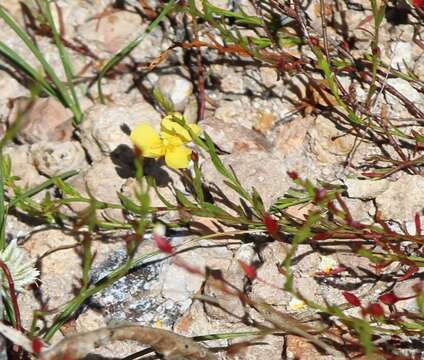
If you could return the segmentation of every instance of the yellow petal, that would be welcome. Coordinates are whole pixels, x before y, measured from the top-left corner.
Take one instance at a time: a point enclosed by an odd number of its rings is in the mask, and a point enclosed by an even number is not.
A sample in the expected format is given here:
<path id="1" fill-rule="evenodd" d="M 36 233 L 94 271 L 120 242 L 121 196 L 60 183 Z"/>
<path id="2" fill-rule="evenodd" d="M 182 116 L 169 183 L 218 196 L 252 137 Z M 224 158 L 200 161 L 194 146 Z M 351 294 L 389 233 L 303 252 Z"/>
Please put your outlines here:
<path id="1" fill-rule="evenodd" d="M 189 163 L 192 150 L 184 146 L 180 145 L 180 146 L 171 147 L 167 148 L 167 150 L 165 156 L 165 162 L 168 167 L 175 169 L 187 168 Z"/>
<path id="2" fill-rule="evenodd" d="M 175 145 L 179 144 L 180 145 L 192 141 L 189 132 L 182 126 L 172 119 L 176 117 L 183 120 L 184 118 L 179 114 L 172 114 L 174 115 L 169 115 L 163 118 L 161 122 L 161 134 L 162 138 L 167 140 L 171 143 Z"/>
<path id="3" fill-rule="evenodd" d="M 142 123 L 135 127 L 132 131 L 130 135 L 131 140 L 137 148 L 141 151 L 143 156 L 151 158 L 158 158 L 164 155 L 165 151 L 163 144 L 161 139 L 155 130 L 150 125 L 145 123 Z"/>

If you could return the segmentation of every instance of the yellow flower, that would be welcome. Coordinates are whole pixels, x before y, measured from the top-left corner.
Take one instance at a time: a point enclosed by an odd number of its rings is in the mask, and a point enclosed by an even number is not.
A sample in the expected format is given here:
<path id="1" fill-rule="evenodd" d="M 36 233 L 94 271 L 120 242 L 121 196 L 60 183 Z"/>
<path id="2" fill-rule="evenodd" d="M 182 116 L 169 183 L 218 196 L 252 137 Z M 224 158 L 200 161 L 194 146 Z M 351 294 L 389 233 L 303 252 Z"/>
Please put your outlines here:
<path id="1" fill-rule="evenodd" d="M 175 117 L 184 120 L 181 114 L 173 114 L 163 118 L 161 122 L 161 129 L 159 134 L 148 124 L 142 123 L 133 129 L 130 135 L 130 139 L 141 152 L 144 157 L 157 159 L 164 156 L 166 165 L 174 169 L 187 168 L 191 156 L 192 150 L 184 145 L 192 140 L 189 132 L 182 126 L 173 120 Z M 189 127 L 195 134 L 200 134 L 200 128 L 194 124 L 190 124 Z"/>

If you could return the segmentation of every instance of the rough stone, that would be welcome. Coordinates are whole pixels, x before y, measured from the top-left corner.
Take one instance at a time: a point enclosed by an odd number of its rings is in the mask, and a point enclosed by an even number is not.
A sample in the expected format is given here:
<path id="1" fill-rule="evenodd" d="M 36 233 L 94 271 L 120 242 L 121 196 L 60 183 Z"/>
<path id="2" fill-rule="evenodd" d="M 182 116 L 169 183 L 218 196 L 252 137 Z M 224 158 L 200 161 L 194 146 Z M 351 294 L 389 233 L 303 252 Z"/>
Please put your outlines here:
<path id="1" fill-rule="evenodd" d="M 341 157 L 348 155 L 354 144 L 354 136 L 344 134 L 341 130 L 337 129 L 333 122 L 321 115 L 319 115 L 315 120 L 313 126 L 308 131 L 311 150 L 318 161 L 324 164 L 333 162 Z"/>
<path id="2" fill-rule="evenodd" d="M 72 170 L 80 170 L 84 168 L 88 165 L 85 159 L 85 153 L 79 142 L 64 141 L 66 142 L 45 142 L 32 145 L 30 150 L 32 155 L 33 163 L 40 173 L 49 176 L 54 176 Z"/>
<path id="3" fill-rule="evenodd" d="M 18 98 L 13 103 L 13 107 L 9 116 L 8 122 L 11 126 L 19 117 L 22 122 L 22 126 L 16 138 L 22 142 L 32 144 L 43 141 L 66 141 L 71 139 L 73 128 L 71 119 L 72 115 L 71 111 L 67 109 L 59 102 L 50 96 L 49 98 L 39 98 L 32 101 L 27 98 Z"/>
<path id="4" fill-rule="evenodd" d="M 173 105 L 175 111 L 183 112 L 191 96 L 193 91 L 193 87 L 192 83 L 183 77 L 178 75 L 172 74 L 161 76 L 156 84 L 155 88 L 159 90 L 162 95 Z"/>
<path id="5" fill-rule="evenodd" d="M 266 281 L 266 283 L 260 280 L 254 280 L 252 284 L 251 295 L 253 300 L 264 301 L 270 304 L 279 305 L 287 304 L 289 300 L 289 294 L 281 289 L 285 281 L 285 277 L 279 272 L 278 267 L 284 259 L 287 253 L 286 246 L 279 242 L 272 242 L 265 247 L 261 253 L 261 256 L 263 263 L 257 270 L 257 277 Z"/>
<path id="6" fill-rule="evenodd" d="M 90 44 L 90 47 L 97 52 L 101 52 L 114 53 L 121 49 L 134 39 L 137 33 L 141 32 L 141 19 L 139 15 L 125 11 L 114 11 L 111 9 L 108 11 L 106 10 L 104 15 L 93 19 L 80 26 L 77 31 L 79 36 L 85 43 Z"/>
<path id="7" fill-rule="evenodd" d="M 32 161 L 30 154 L 30 145 L 21 145 L 19 146 L 10 146 L 6 147 L 4 151 L 4 155 L 9 157 L 11 162 L 11 175 L 19 178 L 15 183 L 25 189 L 32 187 L 41 183 L 47 179 L 38 173 L 37 169 L 33 166 Z"/>
<path id="8" fill-rule="evenodd" d="M 259 133 L 242 126 L 235 124 L 226 124 L 223 122 L 215 119 L 201 121 L 199 124 L 204 131 L 210 135 L 216 145 L 222 150 L 230 153 L 237 152 L 243 152 L 253 150 L 268 150 L 271 148 L 271 144 L 267 141 L 266 137 Z"/>
<path id="9" fill-rule="evenodd" d="M 300 151 L 302 150 L 302 145 L 304 144 L 308 129 L 312 124 L 312 117 L 305 117 L 307 118 L 295 119 L 295 120 L 285 124 L 278 128 L 274 144 L 277 151 L 284 155 Z"/>
<path id="10" fill-rule="evenodd" d="M 4 124 L 6 121 L 7 115 L 9 112 L 10 101 L 16 98 L 24 96 L 28 94 L 28 90 L 15 79 L 9 75 L 6 71 L 0 71 L 0 121 Z"/>
<path id="11" fill-rule="evenodd" d="M 161 292 L 164 297 L 168 299 L 187 303 L 191 296 L 199 290 L 204 280 L 203 276 L 195 273 L 191 273 L 185 268 L 178 263 L 182 263 L 203 273 L 207 267 L 214 269 L 223 269 L 225 270 L 229 268 L 232 255 L 232 252 L 223 247 L 218 247 L 219 243 L 208 241 L 200 241 L 198 244 L 199 247 L 188 252 L 182 252 L 178 257 L 178 261 L 175 261 L 162 275 L 163 283 Z"/>
<path id="12" fill-rule="evenodd" d="M 352 198 L 363 199 L 373 199 L 380 195 L 389 188 L 390 184 L 388 180 L 384 179 L 380 180 L 370 180 L 350 179 L 346 179 L 344 182 L 347 188 L 348 196 Z"/>
<path id="13" fill-rule="evenodd" d="M 251 151 L 235 153 L 230 156 L 223 156 L 221 159 L 226 167 L 232 167 L 246 190 L 250 190 L 253 186 L 257 189 L 263 200 L 266 208 L 272 204 L 278 197 L 283 196 L 293 183 L 287 174 L 287 170 L 296 171 L 303 176 L 308 176 L 310 172 L 314 171 L 314 165 L 308 161 L 300 161 L 299 157 L 293 158 L 284 158 L 275 154 L 264 151 Z M 238 196 L 223 183 L 223 177 L 217 172 L 212 163 L 208 162 L 203 165 L 203 174 L 206 180 L 210 184 L 216 184 L 212 187 L 222 190 L 231 201 L 238 203 Z"/>
<path id="14" fill-rule="evenodd" d="M 99 160 L 105 155 L 109 156 L 113 153 L 115 157 L 123 160 L 131 158 L 132 150 L 132 144 L 129 138 L 128 132 L 141 122 L 149 123 L 158 131 L 160 126 L 160 114 L 149 104 L 145 102 L 140 102 L 130 106 L 126 106 L 117 104 L 107 105 L 96 105 L 87 110 L 84 116 L 84 120 L 81 127 L 81 138 L 82 144 L 93 161 Z"/>
<path id="15" fill-rule="evenodd" d="M 236 295 L 230 294 L 222 288 L 223 283 L 221 279 L 214 278 L 212 274 L 205 282 L 204 291 L 205 295 L 216 300 L 219 305 L 217 305 L 210 303 L 205 303 L 205 311 L 209 318 L 216 320 L 222 320 L 231 323 L 238 323 L 245 313 L 246 312 L 242 302 Z M 227 269 L 220 269 L 214 268 L 212 269 L 222 271 L 223 278 L 234 288 L 238 289 L 239 291 L 243 291 L 245 279 L 245 275 L 241 269 L 238 261 L 233 261 Z"/>
<path id="16" fill-rule="evenodd" d="M 422 108 L 424 101 L 424 96 L 417 91 L 409 82 L 403 79 L 399 78 L 390 78 L 392 79 L 387 79 L 387 83 L 393 87 L 401 94 L 406 97 L 409 101 Z M 389 94 L 387 98 L 388 103 L 392 105 L 398 105 L 399 101 L 397 97 Z"/>
<path id="17" fill-rule="evenodd" d="M 411 221 L 417 212 L 419 213 L 423 210 L 424 198 L 423 192 L 424 180 L 421 176 L 402 174 L 398 180 L 390 183 L 388 189 L 376 197 L 376 204 L 384 219 L 394 219 L 400 221 Z"/>
<path id="18" fill-rule="evenodd" d="M 120 192 L 123 185 L 128 177 L 132 174 L 130 169 L 124 165 L 117 165 L 109 158 L 104 158 L 97 162 L 90 168 L 86 172 L 84 176 L 84 188 L 77 189 L 82 193 L 85 193 L 85 187 L 86 185 L 90 192 L 97 200 L 118 204 L 120 203 L 118 192 Z M 104 212 L 112 218 L 122 219 L 122 211 L 118 209 L 105 209 Z"/>
<path id="19" fill-rule="evenodd" d="M 74 248 L 55 251 L 51 255 L 43 257 L 40 263 L 40 276 L 41 282 L 39 286 L 44 301 L 48 301 L 48 308 L 56 308 L 70 300 L 73 296 L 73 290 L 79 286 L 78 280 L 81 276 L 81 259 Z M 77 243 L 75 238 L 57 230 L 51 230 L 34 234 L 23 246 L 29 253 L 32 258 L 37 258 L 50 251 L 62 246 L 71 245 L 76 245 Z M 39 305 L 36 301 L 33 305 Z"/>

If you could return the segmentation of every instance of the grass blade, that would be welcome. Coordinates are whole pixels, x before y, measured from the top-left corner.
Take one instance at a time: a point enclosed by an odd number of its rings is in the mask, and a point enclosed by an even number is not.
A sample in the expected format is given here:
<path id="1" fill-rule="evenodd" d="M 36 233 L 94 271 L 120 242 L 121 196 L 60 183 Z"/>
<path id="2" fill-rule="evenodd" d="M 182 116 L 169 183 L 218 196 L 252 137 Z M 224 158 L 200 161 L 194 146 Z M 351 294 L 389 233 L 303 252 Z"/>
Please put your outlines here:
<path id="1" fill-rule="evenodd" d="M 74 84 L 73 83 L 74 77 L 72 65 L 66 50 L 62 43 L 60 34 L 57 30 L 50 8 L 49 2 L 47 0 L 43 0 L 43 5 L 44 11 L 51 29 L 54 41 L 59 53 L 60 57 L 63 67 L 67 82 L 68 87 L 70 90 L 73 99 L 72 110 L 75 117 L 76 124 L 80 124 L 82 115 L 80 107 Z"/>
<path id="2" fill-rule="evenodd" d="M 44 71 L 51 79 L 57 89 L 55 95 L 63 104 L 65 106 L 71 109 L 75 117 L 75 106 L 72 100 L 69 96 L 67 89 L 58 77 L 54 70 L 46 60 L 41 52 L 37 47 L 32 40 L 7 13 L 0 5 L 0 18 L 4 20 L 5 22 L 16 34 L 25 44 L 42 66 Z"/>

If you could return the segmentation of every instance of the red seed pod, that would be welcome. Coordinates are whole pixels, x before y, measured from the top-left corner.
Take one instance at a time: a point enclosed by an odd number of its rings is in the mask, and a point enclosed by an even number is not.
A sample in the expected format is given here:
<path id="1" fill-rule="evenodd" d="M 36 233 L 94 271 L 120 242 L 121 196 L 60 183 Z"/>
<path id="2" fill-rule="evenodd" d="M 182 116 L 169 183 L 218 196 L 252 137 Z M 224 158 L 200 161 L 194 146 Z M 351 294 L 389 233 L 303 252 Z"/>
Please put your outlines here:
<path id="1" fill-rule="evenodd" d="M 415 215 L 414 222 L 415 220 L 416 234 L 417 236 L 421 235 L 421 221 L 419 213 L 416 213 Z"/>
<path id="2" fill-rule="evenodd" d="M 37 337 L 32 339 L 32 349 L 33 353 L 38 354 L 40 353 L 43 346 L 43 345 L 42 341 L 38 338 Z"/>
<path id="3" fill-rule="evenodd" d="M 287 171 L 287 175 L 293 180 L 297 180 L 299 177 L 297 172 L 293 171 Z"/>
<path id="4" fill-rule="evenodd" d="M 197 152 L 193 151 L 192 150 L 191 156 L 191 160 L 194 162 L 198 162 L 199 160 L 199 156 Z"/>
<path id="5" fill-rule="evenodd" d="M 319 45 L 319 39 L 315 37 L 310 37 L 311 44 L 316 47 L 320 46 Z"/>
<path id="6" fill-rule="evenodd" d="M 329 234 L 324 232 L 322 233 L 318 233 L 314 235 L 313 234 L 312 240 L 325 240 L 331 238 L 331 234 Z"/>
<path id="7" fill-rule="evenodd" d="M 384 310 L 380 304 L 376 303 L 372 303 L 368 305 L 367 309 L 367 313 L 368 313 L 376 317 L 379 317 L 384 316 Z"/>
<path id="8" fill-rule="evenodd" d="M 358 307 L 362 306 L 361 305 L 361 303 L 358 297 L 352 293 L 344 291 L 342 294 L 345 298 L 347 302 L 353 306 Z"/>
<path id="9" fill-rule="evenodd" d="M 153 232 L 152 237 L 153 241 L 155 242 L 157 246 L 160 250 L 161 251 L 165 253 L 172 254 L 173 252 L 173 248 L 172 246 L 166 238 L 158 234 L 154 233 Z"/>
<path id="10" fill-rule="evenodd" d="M 265 226 L 268 233 L 270 235 L 275 238 L 278 233 L 279 229 L 279 225 L 277 221 L 269 214 L 265 214 L 263 217 L 262 221 Z"/>
<path id="11" fill-rule="evenodd" d="M 419 8 L 423 8 L 424 6 L 424 0 L 412 0 L 412 3 L 414 7 Z"/>
<path id="12" fill-rule="evenodd" d="M 326 199 L 328 195 L 328 191 L 326 189 L 322 189 L 316 189 L 315 191 L 314 198 L 314 202 L 317 203 L 318 203 Z"/>
<path id="13" fill-rule="evenodd" d="M 383 303 L 387 305 L 392 305 L 399 301 L 400 300 L 393 292 L 389 292 L 389 293 L 384 294 L 379 297 L 378 300 Z"/>
<path id="14" fill-rule="evenodd" d="M 255 267 L 244 262 L 240 260 L 239 259 L 239 263 L 242 269 L 245 274 L 250 280 L 254 280 L 257 276 L 256 268 Z"/>

